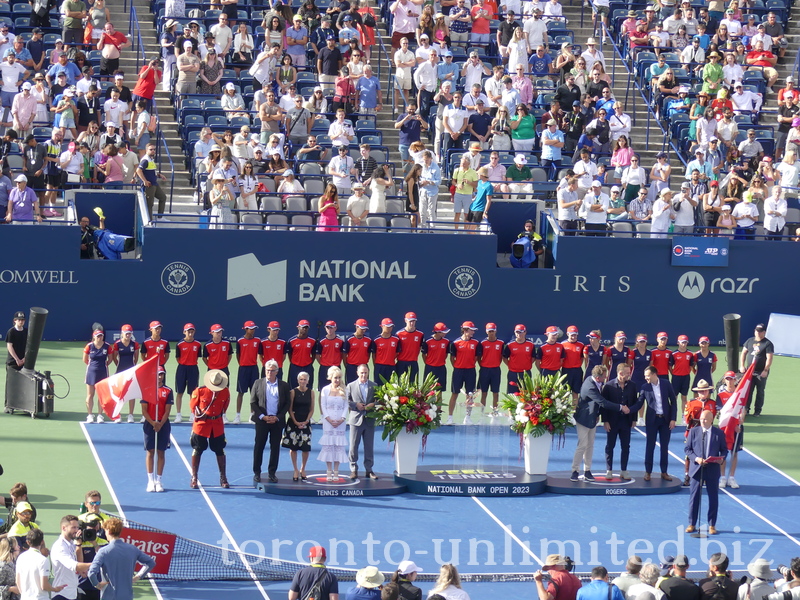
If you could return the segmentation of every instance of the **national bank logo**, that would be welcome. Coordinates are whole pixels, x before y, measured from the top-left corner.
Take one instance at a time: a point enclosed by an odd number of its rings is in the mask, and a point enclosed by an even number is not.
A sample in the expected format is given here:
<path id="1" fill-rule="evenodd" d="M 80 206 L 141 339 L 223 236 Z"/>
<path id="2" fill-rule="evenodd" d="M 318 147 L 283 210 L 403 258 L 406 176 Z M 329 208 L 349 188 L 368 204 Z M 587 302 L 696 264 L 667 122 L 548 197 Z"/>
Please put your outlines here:
<path id="1" fill-rule="evenodd" d="M 262 307 L 281 303 L 286 301 L 287 276 L 287 261 L 283 260 L 265 265 L 261 264 L 254 254 L 250 253 L 228 259 L 227 288 L 227 301 L 249 295 Z"/>
<path id="2" fill-rule="evenodd" d="M 695 271 L 686 271 L 679 279 L 677 284 L 679 293 L 685 298 L 691 300 L 695 299 L 701 296 L 705 290 L 706 285 L 704 277 L 699 273 Z"/>
<path id="3" fill-rule="evenodd" d="M 456 298 L 467 299 L 476 295 L 480 289 L 481 285 L 481 277 L 479 273 L 474 267 L 463 265 L 452 270 L 448 278 L 448 287 L 450 291 Z"/>

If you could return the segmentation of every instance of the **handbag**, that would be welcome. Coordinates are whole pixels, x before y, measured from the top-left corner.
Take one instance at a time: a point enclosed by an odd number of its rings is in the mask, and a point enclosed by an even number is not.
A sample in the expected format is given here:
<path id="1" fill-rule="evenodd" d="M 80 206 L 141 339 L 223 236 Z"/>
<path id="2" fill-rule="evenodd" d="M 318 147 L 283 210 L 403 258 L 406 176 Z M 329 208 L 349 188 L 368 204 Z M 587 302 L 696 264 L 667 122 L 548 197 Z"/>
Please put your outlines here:
<path id="1" fill-rule="evenodd" d="M 81 177 L 79 174 L 67 173 L 67 183 L 72 184 L 80 184 L 81 182 Z"/>
<path id="2" fill-rule="evenodd" d="M 373 27 L 373 29 L 376 25 L 376 22 L 374 16 L 370 13 L 366 13 L 363 18 L 363 24 L 368 27 Z"/>

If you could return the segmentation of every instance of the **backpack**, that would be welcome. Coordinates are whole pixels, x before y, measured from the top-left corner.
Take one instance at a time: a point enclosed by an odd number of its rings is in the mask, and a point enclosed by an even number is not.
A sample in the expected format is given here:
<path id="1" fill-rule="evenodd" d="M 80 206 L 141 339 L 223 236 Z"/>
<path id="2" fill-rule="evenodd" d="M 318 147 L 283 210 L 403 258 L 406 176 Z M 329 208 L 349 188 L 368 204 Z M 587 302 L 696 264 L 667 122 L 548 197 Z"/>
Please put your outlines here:
<path id="1" fill-rule="evenodd" d="M 153 133 L 157 132 L 158 124 L 158 118 L 155 114 L 151 114 L 150 119 L 148 125 L 148 132 Z"/>
<path id="2" fill-rule="evenodd" d="M 727 600 L 727 596 L 725 583 L 724 578 L 718 576 L 714 577 L 714 581 L 713 592 L 708 600 Z"/>

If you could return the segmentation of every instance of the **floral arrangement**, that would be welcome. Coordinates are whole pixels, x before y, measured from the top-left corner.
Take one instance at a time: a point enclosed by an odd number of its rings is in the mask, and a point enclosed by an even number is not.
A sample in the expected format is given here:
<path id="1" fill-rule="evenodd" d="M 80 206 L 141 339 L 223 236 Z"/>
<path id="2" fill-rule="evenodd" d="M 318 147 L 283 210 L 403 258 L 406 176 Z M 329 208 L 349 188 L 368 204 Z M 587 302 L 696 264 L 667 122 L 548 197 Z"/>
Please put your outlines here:
<path id="1" fill-rule="evenodd" d="M 407 372 L 401 375 L 393 374 L 388 382 L 384 380 L 384 385 L 378 387 L 375 394 L 376 400 L 374 407 L 366 416 L 376 418 L 376 424 L 383 425 L 382 439 L 394 442 L 401 430 L 410 433 L 421 433 L 426 436 L 441 425 L 442 402 L 439 390 L 440 385 L 434 375 L 430 373 L 420 385 Z"/>
<path id="2" fill-rule="evenodd" d="M 505 395 L 501 400 L 501 407 L 509 411 L 514 419 L 510 428 L 521 436 L 530 435 L 537 438 L 548 432 L 552 434 L 559 447 L 563 446 L 566 429 L 576 424 L 573 417 L 574 411 L 571 388 L 566 382 L 566 375 L 557 375 L 539 376 L 534 379 L 529 374 L 523 374 L 516 385 L 518 391 Z"/>

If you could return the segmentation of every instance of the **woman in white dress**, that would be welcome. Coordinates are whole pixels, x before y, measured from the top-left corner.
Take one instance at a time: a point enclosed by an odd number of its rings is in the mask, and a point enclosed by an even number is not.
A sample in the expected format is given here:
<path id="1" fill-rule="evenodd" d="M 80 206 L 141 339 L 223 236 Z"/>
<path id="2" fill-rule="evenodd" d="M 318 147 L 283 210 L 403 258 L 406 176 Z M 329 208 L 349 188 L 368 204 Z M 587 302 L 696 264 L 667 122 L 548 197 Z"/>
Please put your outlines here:
<path id="1" fill-rule="evenodd" d="M 648 193 L 648 199 L 653 205 L 658 198 L 661 190 L 669 187 L 669 180 L 671 172 L 671 168 L 667 161 L 668 155 L 664 152 L 657 154 L 657 163 L 651 168 L 650 177 L 650 185 Z"/>
<path id="2" fill-rule="evenodd" d="M 517 64 L 521 64 L 527 68 L 529 52 L 528 38 L 524 31 L 521 27 L 515 28 L 508 46 L 509 51 L 508 68 L 508 72 L 512 73 L 516 71 Z"/>
<path id="3" fill-rule="evenodd" d="M 327 481 L 338 481 L 339 477 L 338 471 L 340 462 L 348 462 L 348 438 L 346 434 L 346 419 L 349 408 L 342 384 L 342 373 L 340 369 L 334 366 L 328 370 L 328 379 L 331 383 L 321 390 L 321 406 L 323 434 L 319 441 L 321 449 L 317 459 L 326 463 L 327 467 Z"/>
<path id="4" fill-rule="evenodd" d="M 390 167 L 387 163 L 377 167 L 373 173 L 369 183 L 371 192 L 369 204 L 369 213 L 386 213 L 386 189 L 392 185 L 392 179 Z"/>

